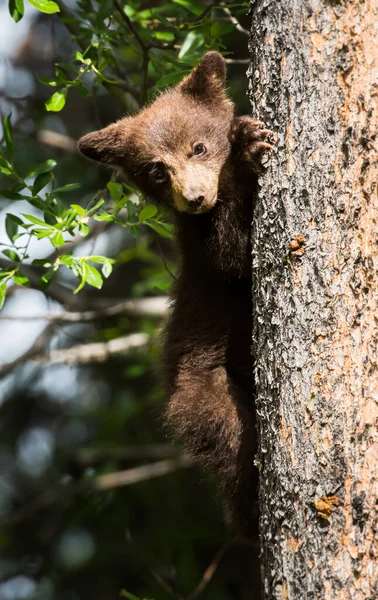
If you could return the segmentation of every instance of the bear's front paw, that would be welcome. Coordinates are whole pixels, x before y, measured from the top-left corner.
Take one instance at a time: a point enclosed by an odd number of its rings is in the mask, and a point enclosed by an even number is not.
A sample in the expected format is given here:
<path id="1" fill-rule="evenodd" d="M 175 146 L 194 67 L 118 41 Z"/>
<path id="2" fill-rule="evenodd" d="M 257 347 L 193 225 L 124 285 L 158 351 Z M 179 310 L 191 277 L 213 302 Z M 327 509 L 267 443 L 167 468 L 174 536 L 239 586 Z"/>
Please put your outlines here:
<path id="1" fill-rule="evenodd" d="M 264 123 L 260 121 L 254 121 L 252 117 L 246 116 L 234 118 L 231 127 L 229 137 L 232 147 L 233 153 L 238 160 L 243 162 L 250 169 L 258 173 L 264 172 L 264 169 L 261 160 L 265 152 L 269 150 L 274 150 L 273 146 L 265 140 L 274 132 L 264 128 Z"/>

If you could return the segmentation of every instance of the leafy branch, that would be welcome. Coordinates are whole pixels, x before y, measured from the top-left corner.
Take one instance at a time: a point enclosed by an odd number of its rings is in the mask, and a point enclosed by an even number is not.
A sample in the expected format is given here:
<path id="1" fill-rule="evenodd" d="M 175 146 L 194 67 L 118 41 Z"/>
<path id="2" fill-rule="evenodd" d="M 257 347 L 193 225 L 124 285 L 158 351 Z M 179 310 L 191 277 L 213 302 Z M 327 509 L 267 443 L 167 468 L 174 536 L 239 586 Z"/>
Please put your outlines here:
<path id="1" fill-rule="evenodd" d="M 163 88 L 180 80 L 197 62 L 205 50 L 211 48 L 222 50 L 224 46 L 224 37 L 240 27 L 229 8 L 246 8 L 246 3 L 228 5 L 213 0 L 206 6 L 196 0 L 176 4 L 173 19 L 171 7 L 164 4 L 153 9 L 142 10 L 138 2 L 131 4 L 118 0 L 80 0 L 74 13 L 68 9 L 63 0 L 27 0 L 40 11 L 52 15 L 56 13 L 70 33 L 75 46 L 70 62 L 55 62 L 53 77 L 38 77 L 40 83 L 56 89 L 45 103 L 45 111 L 58 113 L 64 109 L 70 90 L 75 89 L 86 98 L 93 97 L 96 86 L 104 86 L 130 113 L 146 102 L 155 88 Z M 78 293 L 86 284 L 100 289 L 104 279 L 111 274 L 115 260 L 104 256 L 94 255 L 77 256 L 73 251 L 66 252 L 66 245 L 76 236 L 83 238 L 89 235 L 96 221 L 126 228 L 136 238 L 143 236 L 148 228 L 164 238 L 172 237 L 173 229 L 168 216 L 151 204 L 145 204 L 137 191 L 129 184 L 109 181 L 105 190 L 96 193 L 86 207 L 80 200 L 69 204 L 63 196 L 78 190 L 82 186 L 76 182 L 56 186 L 55 173 L 57 160 L 50 158 L 22 175 L 14 158 L 15 146 L 10 114 L 3 121 L 3 141 L 0 147 L 0 172 L 8 182 L 7 188 L 0 190 L 0 196 L 10 203 L 11 208 L 6 215 L 5 227 L 8 239 L 0 241 L 0 252 L 10 261 L 7 266 L 0 269 L 0 309 L 3 304 L 10 281 L 26 287 L 30 284 L 29 277 L 23 273 L 22 266 L 25 261 L 42 270 L 39 283 L 40 289 L 46 290 L 62 267 L 69 269 L 79 281 L 73 293 Z M 43 259 L 35 259 L 29 252 L 32 239 L 49 241 L 53 248 L 53 255 Z M 24 0 L 9 0 L 9 11 L 15 21 L 20 21 L 24 13 Z M 33 210 L 16 210 L 19 200 L 28 203 Z M 221 13 L 227 14 L 227 22 L 222 21 Z"/>

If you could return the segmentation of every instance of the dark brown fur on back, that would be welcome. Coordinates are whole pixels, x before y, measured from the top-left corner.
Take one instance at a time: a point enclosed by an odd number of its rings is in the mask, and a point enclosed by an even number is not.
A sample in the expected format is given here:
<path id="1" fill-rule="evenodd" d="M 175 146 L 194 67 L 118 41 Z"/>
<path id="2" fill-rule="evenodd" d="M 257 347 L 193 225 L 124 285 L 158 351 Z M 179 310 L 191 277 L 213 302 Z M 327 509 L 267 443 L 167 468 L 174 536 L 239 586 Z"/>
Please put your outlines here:
<path id="1" fill-rule="evenodd" d="M 253 465 L 255 446 L 252 363 L 250 351 L 252 307 L 251 296 L 251 259 L 250 232 L 253 199 L 262 153 L 271 147 L 265 141 L 268 132 L 249 117 L 234 118 L 234 108 L 225 91 L 225 66 L 222 57 L 215 51 L 204 56 L 198 67 L 179 85 L 158 97 L 153 104 L 134 117 L 126 118 L 100 131 L 89 134 L 79 141 L 79 149 L 90 158 L 121 167 L 146 195 L 158 203 L 171 207 L 177 223 L 177 238 L 181 258 L 179 275 L 173 291 L 174 303 L 166 329 L 163 357 L 166 383 L 169 398 L 166 411 L 167 422 L 192 455 L 206 467 L 217 474 L 234 521 L 239 531 L 248 536 L 255 529 L 250 507 L 255 493 L 256 477 Z"/>

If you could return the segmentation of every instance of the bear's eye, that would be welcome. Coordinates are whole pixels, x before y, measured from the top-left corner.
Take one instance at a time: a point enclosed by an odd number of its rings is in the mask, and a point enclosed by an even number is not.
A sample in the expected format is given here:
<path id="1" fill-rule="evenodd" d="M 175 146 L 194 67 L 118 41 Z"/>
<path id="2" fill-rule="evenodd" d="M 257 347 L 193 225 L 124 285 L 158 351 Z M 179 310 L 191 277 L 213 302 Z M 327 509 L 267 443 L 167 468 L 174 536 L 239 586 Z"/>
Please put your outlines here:
<path id="1" fill-rule="evenodd" d="M 206 152 L 206 146 L 202 143 L 196 143 L 193 148 L 193 151 L 194 155 L 199 156 L 204 155 Z"/>
<path id="2" fill-rule="evenodd" d="M 157 162 L 152 165 L 150 172 L 151 177 L 155 180 L 156 183 L 162 183 L 166 181 L 168 177 L 168 173 L 166 168 L 164 164 L 161 162 Z"/>

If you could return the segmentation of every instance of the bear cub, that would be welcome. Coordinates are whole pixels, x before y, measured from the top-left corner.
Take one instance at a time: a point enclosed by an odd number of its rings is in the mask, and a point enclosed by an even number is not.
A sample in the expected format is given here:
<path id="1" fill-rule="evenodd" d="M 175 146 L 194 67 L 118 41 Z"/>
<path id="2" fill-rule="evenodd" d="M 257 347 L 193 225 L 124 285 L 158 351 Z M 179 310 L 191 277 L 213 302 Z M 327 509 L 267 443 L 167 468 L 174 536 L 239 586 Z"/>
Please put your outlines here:
<path id="1" fill-rule="evenodd" d="M 79 140 L 79 150 L 90 159 L 121 168 L 143 193 L 157 204 L 170 208 L 177 226 L 177 241 L 180 253 L 179 275 L 173 290 L 174 303 L 166 328 L 163 359 L 168 400 L 165 418 L 176 436 L 183 440 L 189 453 L 206 468 L 215 473 L 222 487 L 228 511 L 238 531 L 248 538 L 255 530 L 255 517 L 252 508 L 257 478 L 253 464 L 256 437 L 253 400 L 254 390 L 250 347 L 252 324 L 251 271 L 251 228 L 253 201 L 263 153 L 272 148 L 266 140 L 270 132 L 249 116 L 235 117 L 233 104 L 226 94 L 226 64 L 218 52 L 208 52 L 193 71 L 177 86 L 159 95 L 153 103 L 132 117 L 127 117 L 99 131 L 86 135 Z"/>

